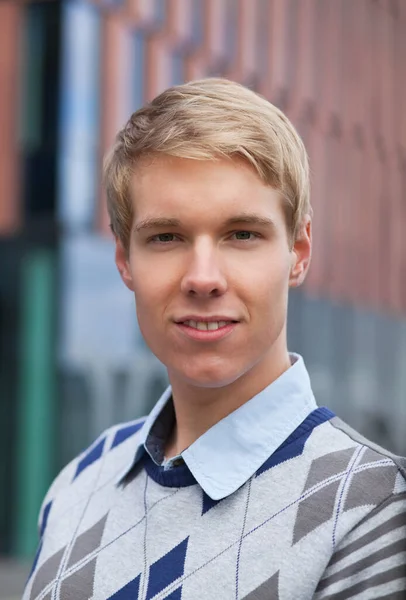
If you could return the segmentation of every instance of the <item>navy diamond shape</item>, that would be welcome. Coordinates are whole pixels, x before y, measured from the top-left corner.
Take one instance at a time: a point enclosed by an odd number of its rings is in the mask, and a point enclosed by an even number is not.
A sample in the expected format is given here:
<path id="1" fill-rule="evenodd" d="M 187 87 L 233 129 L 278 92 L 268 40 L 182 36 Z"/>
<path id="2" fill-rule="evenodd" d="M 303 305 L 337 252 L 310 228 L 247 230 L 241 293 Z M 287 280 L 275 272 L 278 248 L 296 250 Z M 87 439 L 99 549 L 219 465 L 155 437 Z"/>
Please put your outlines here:
<path id="1" fill-rule="evenodd" d="M 217 505 L 220 501 L 221 500 L 214 500 L 203 491 L 202 496 L 202 501 L 203 499 L 202 506 L 202 516 L 212 508 Z"/>
<path id="2" fill-rule="evenodd" d="M 100 442 L 89 451 L 87 453 L 78 464 L 75 475 L 73 479 L 76 479 L 81 472 L 90 465 L 101 457 L 103 450 L 106 438 L 103 438 Z"/>
<path id="3" fill-rule="evenodd" d="M 182 592 L 182 586 L 178 588 L 168 596 L 166 596 L 164 600 L 181 600 Z"/>
<path id="4" fill-rule="evenodd" d="M 36 568 L 40 554 L 42 549 L 43 541 L 41 540 L 37 549 L 32 566 L 28 577 L 27 582 L 29 581 Z"/>
<path id="5" fill-rule="evenodd" d="M 160 592 L 177 579 L 183 575 L 187 548 L 189 537 L 188 537 L 165 555 L 150 566 L 148 587 L 146 600 L 150 599 Z"/>
<path id="6" fill-rule="evenodd" d="M 137 432 L 143 425 L 144 421 L 138 423 L 127 426 L 120 429 L 116 432 L 111 448 L 111 449 L 117 446 L 123 442 L 128 438 Z"/>
<path id="7" fill-rule="evenodd" d="M 43 512 L 43 516 L 41 525 L 40 530 L 40 537 L 42 538 L 46 528 L 50 511 L 52 506 L 52 501 L 50 501 L 45 507 Z"/>
<path id="8" fill-rule="evenodd" d="M 284 462 L 299 456 L 303 453 L 305 444 L 311 433 L 311 431 L 307 431 L 303 436 L 287 445 L 283 444 L 279 449 L 274 452 L 256 472 L 256 477 L 257 477 L 266 471 Z"/>
<path id="9" fill-rule="evenodd" d="M 40 542 L 35 555 L 34 559 L 28 579 L 29 580 L 34 572 L 36 568 L 42 548 L 42 540 L 47 524 L 49 515 L 53 502 L 54 501 L 50 501 L 44 508 L 42 520 L 40 528 Z"/>
<path id="10" fill-rule="evenodd" d="M 284 462 L 300 456 L 303 452 L 305 444 L 312 432 L 314 428 L 329 420 L 335 416 L 327 407 L 319 407 L 310 414 L 299 426 L 264 463 L 256 472 L 256 477 L 268 470 Z"/>
<path id="11" fill-rule="evenodd" d="M 138 597 L 141 576 L 139 574 L 136 578 L 129 582 L 123 587 L 112 595 L 108 600 L 136 600 Z"/>

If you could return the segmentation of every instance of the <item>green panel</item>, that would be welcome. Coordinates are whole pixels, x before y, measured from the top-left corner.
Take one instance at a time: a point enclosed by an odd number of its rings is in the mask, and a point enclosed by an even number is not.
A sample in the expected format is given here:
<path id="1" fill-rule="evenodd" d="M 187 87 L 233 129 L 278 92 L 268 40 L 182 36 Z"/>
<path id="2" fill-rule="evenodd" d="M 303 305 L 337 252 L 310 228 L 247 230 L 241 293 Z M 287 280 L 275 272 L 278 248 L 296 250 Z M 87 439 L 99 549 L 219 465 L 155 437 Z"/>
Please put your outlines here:
<path id="1" fill-rule="evenodd" d="M 15 275 L 18 271 L 20 250 L 15 239 L 0 239 L 0 555 L 10 551 L 13 507 L 12 481 L 14 474 L 14 455 L 16 406 L 17 356 L 16 332 L 18 317 L 18 305 L 19 299 L 17 279 Z"/>
<path id="2" fill-rule="evenodd" d="M 17 520 L 15 532 L 15 551 L 18 556 L 32 556 L 38 542 L 37 533 L 38 512 L 45 493 L 52 479 L 55 449 L 53 432 L 55 428 L 55 364 L 54 341 L 54 260 L 52 252 L 44 250 L 33 252 L 24 259 L 21 272 L 21 322 L 19 383 L 20 387 L 17 432 L 17 488 L 16 492 L 17 512 Z"/>

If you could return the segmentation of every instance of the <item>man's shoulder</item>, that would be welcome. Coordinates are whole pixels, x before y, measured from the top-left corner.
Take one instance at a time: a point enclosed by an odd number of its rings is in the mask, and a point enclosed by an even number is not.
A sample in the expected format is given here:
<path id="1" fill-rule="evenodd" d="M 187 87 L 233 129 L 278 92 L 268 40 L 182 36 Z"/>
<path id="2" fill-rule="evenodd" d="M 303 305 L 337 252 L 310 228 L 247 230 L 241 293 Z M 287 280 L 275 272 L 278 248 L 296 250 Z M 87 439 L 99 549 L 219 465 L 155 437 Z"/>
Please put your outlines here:
<path id="1" fill-rule="evenodd" d="M 332 499 L 332 547 L 334 551 L 316 590 L 314 599 L 346 597 L 349 590 L 355 594 L 361 590 L 382 591 L 379 597 L 392 598 L 392 595 L 385 596 L 387 590 L 392 590 L 395 597 L 403 598 L 404 580 L 404 539 L 406 519 L 406 459 L 391 452 L 369 440 L 335 416 L 328 424 L 320 443 L 324 442 L 324 451 L 321 455 L 319 468 L 325 472 L 329 462 L 339 466 L 341 473 L 335 482 L 327 484 L 324 490 L 333 488 Z M 339 443 L 343 444 L 341 450 L 336 449 Z"/>
<path id="2" fill-rule="evenodd" d="M 307 484 L 307 488 L 313 484 L 327 484 L 340 481 L 341 504 L 345 511 L 368 506 L 372 508 L 377 507 L 395 494 L 406 492 L 406 458 L 396 455 L 368 439 L 347 424 L 338 417 L 334 417 L 314 430 L 307 444 L 309 468 Z"/>
<path id="3" fill-rule="evenodd" d="M 335 417 L 330 420 L 330 425 L 337 435 L 345 438 L 362 449 L 362 459 L 357 463 L 362 465 L 376 463 L 381 466 L 388 466 L 395 467 L 398 471 L 401 477 L 406 480 L 406 458 L 398 455 L 388 450 L 365 437 L 338 417 Z"/>
<path id="4" fill-rule="evenodd" d="M 103 485 L 118 478 L 121 472 L 131 459 L 139 442 L 139 433 L 145 421 L 145 417 L 131 421 L 117 424 L 105 430 L 84 450 L 67 464 L 58 474 L 50 486 L 42 504 L 39 517 L 39 527 L 40 533 L 44 530 L 48 514 L 51 506 L 58 497 L 73 494 L 76 498 L 82 493 L 87 494 L 87 489 L 97 485 Z"/>

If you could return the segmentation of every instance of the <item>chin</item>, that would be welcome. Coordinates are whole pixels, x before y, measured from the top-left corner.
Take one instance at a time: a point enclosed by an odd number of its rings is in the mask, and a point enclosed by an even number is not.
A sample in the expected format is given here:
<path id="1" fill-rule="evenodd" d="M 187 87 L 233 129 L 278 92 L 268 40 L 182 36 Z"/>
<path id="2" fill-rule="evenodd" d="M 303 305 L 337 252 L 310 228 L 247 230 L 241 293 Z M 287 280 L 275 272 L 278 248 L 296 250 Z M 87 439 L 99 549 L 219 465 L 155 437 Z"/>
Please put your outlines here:
<path id="1" fill-rule="evenodd" d="M 227 365 L 213 365 L 205 367 L 204 369 L 201 364 L 195 368 L 179 369 L 168 369 L 177 375 L 175 376 L 184 380 L 187 384 L 195 387 L 208 388 L 219 388 L 227 386 L 235 382 L 242 374 L 242 372 L 236 371 L 235 366 L 227 369 Z"/>
<path id="2" fill-rule="evenodd" d="M 198 378 L 193 379 L 189 378 L 185 378 L 188 384 L 196 388 L 215 389 L 222 388 L 227 386 L 233 383 L 237 378 L 233 379 L 226 380 L 222 379 L 212 379 Z"/>

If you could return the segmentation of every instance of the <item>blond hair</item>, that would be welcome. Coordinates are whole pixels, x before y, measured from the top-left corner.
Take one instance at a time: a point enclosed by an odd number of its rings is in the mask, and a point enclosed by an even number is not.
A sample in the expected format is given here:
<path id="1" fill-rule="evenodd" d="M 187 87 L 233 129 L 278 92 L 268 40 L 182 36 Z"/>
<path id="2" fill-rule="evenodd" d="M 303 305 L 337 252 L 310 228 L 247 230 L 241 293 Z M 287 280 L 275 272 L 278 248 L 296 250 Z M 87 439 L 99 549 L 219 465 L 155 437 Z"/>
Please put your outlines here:
<path id="1" fill-rule="evenodd" d="M 208 78 L 169 88 L 155 98 L 152 102 L 135 112 L 117 136 L 115 144 L 106 157 L 104 165 L 104 181 L 112 231 L 128 251 L 133 217 L 133 209 L 129 187 L 131 174 L 143 158 L 161 153 L 169 156 L 201 160 L 215 160 L 222 157 L 243 159 L 253 166 L 262 180 L 280 192 L 285 200 L 287 226 L 292 242 L 298 237 L 304 216 L 311 213 L 309 193 L 309 168 L 307 154 L 302 140 L 285 114 L 261 96 L 240 84 L 221 78 Z"/>

